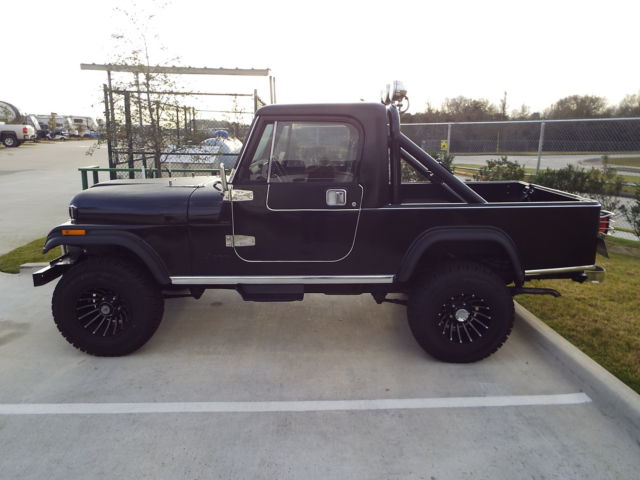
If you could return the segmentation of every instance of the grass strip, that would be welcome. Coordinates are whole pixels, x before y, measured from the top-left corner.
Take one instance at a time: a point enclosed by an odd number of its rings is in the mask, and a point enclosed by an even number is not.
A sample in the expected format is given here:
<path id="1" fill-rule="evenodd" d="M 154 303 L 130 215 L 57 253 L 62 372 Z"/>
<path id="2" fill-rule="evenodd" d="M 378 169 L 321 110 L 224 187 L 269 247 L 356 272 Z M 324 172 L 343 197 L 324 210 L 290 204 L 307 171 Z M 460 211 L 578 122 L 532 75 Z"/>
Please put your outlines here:
<path id="1" fill-rule="evenodd" d="M 612 166 L 621 166 L 640 167 L 640 156 L 636 157 L 609 157 L 609 164 Z"/>
<path id="2" fill-rule="evenodd" d="M 607 270 L 606 280 L 602 284 L 578 283 L 566 280 L 531 281 L 527 286 L 553 288 L 563 293 L 561 298 L 555 298 L 544 295 L 519 295 L 516 300 L 572 343 L 637 392 L 640 393 L 640 304 L 640 258 L 610 252 L 610 259 L 598 256 L 597 263 Z"/>
<path id="3" fill-rule="evenodd" d="M 640 249 L 640 241 L 633 240 L 619 237 L 615 237 L 607 234 L 606 239 L 607 244 L 619 245 L 627 247 L 637 248 Z"/>
<path id="4" fill-rule="evenodd" d="M 20 264 L 38 262 L 48 262 L 60 256 L 60 248 L 55 248 L 43 255 L 41 252 L 46 239 L 43 237 L 26 244 L 0 256 L 0 271 L 7 273 L 19 273 Z"/>

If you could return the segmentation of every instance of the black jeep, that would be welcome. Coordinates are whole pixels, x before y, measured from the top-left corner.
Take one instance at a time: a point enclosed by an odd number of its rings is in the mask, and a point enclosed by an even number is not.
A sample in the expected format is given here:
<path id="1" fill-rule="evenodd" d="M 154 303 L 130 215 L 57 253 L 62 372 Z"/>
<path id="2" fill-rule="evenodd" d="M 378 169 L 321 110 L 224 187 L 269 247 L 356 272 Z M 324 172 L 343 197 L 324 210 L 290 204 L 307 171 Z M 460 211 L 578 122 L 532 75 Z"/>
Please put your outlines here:
<path id="1" fill-rule="evenodd" d="M 393 301 L 407 304 L 409 325 L 418 343 L 434 357 L 451 362 L 473 362 L 494 353 L 506 340 L 514 322 L 513 294 L 558 292 L 523 287 L 529 279 L 554 278 L 600 281 L 605 272 L 595 265 L 596 249 L 601 242 L 601 204 L 587 199 L 524 182 L 462 182 L 400 132 L 399 112 L 394 105 L 360 104 L 272 105 L 258 110 L 240 158 L 230 176 L 173 179 L 119 180 L 98 184 L 74 197 L 70 206 L 70 220 L 49 232 L 44 251 L 62 245 L 64 255 L 33 275 L 37 286 L 63 275 L 52 296 L 53 318 L 64 337 L 77 348 L 94 355 L 115 356 L 131 353 L 146 343 L 162 321 L 164 298 L 187 295 L 199 298 L 205 289 L 235 289 L 247 301 L 301 301 L 306 293 L 345 294 L 371 293 L 376 302 Z M 402 163 L 416 170 L 425 180 L 414 183 L 401 183 Z"/>

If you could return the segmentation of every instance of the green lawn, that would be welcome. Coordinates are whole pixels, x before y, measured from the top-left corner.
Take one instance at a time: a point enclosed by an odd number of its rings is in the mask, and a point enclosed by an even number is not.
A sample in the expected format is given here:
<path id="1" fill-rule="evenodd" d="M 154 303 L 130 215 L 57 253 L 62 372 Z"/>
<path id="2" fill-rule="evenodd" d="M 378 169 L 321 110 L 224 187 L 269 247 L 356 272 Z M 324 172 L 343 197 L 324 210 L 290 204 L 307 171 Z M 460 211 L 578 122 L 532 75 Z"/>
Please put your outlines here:
<path id="1" fill-rule="evenodd" d="M 519 295 L 516 300 L 592 358 L 640 394 L 640 257 L 635 257 L 611 253 L 609 259 L 599 256 L 596 262 L 607 270 L 606 280 L 601 284 L 580 284 L 567 280 L 532 281 L 528 285 L 556 289 L 562 293 L 562 297 L 556 298 L 544 295 Z M 623 243 L 616 240 L 611 243 Z M 633 242 L 637 247 L 640 242 Z"/>
<path id="2" fill-rule="evenodd" d="M 45 255 L 42 255 L 41 251 L 46 239 L 43 237 L 13 250 L 0 257 L 0 271 L 8 273 L 18 273 L 20 264 L 35 262 L 48 262 L 60 256 L 60 248 L 54 248 Z"/>
<path id="3" fill-rule="evenodd" d="M 616 158 L 609 157 L 609 164 L 613 166 L 621 166 L 640 167 L 640 156 L 635 157 L 620 157 Z"/>

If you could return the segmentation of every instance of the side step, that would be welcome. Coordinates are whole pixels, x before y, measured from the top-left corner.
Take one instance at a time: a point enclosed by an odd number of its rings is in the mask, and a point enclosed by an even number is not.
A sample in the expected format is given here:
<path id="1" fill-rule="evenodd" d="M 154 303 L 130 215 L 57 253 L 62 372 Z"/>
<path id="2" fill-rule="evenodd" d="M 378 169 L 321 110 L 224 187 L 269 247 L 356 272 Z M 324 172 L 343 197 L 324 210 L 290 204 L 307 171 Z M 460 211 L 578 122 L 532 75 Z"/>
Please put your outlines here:
<path id="1" fill-rule="evenodd" d="M 237 287 L 237 291 L 245 301 L 264 302 L 279 302 L 302 301 L 304 297 L 304 285 L 262 285 L 241 284 Z"/>

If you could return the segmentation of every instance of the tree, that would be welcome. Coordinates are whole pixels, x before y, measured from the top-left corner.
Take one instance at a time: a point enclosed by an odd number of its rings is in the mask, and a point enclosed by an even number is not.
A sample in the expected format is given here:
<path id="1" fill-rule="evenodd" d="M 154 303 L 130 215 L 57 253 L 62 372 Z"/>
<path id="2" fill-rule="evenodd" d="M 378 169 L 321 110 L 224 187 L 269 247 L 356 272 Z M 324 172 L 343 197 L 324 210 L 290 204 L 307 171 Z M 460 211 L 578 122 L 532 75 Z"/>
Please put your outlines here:
<path id="1" fill-rule="evenodd" d="M 446 98 L 442 106 L 442 110 L 447 121 L 477 121 L 494 120 L 498 116 L 498 112 L 495 106 L 485 99 L 474 99 L 462 96 L 452 98 Z"/>
<path id="2" fill-rule="evenodd" d="M 126 33 L 113 33 L 112 38 L 117 45 L 114 52 L 127 52 L 112 59 L 110 63 L 123 64 L 136 68 L 135 73 L 124 80 L 113 81 L 113 89 L 135 92 L 130 98 L 130 114 L 136 121 L 132 121 L 132 128 L 135 129 L 133 142 L 136 148 L 145 151 L 152 151 L 155 168 L 159 175 L 161 171 L 161 155 L 171 143 L 175 143 L 175 137 L 171 132 L 177 123 L 180 109 L 177 96 L 166 92 L 177 91 L 175 83 L 168 74 L 154 72 L 152 66 L 159 64 L 156 55 L 161 58 L 167 50 L 160 45 L 158 35 L 151 34 L 155 13 L 139 9 L 131 11 L 116 7 L 115 11 L 123 15 L 129 26 Z M 118 118 L 108 134 L 113 139 L 117 139 L 118 131 L 122 129 L 125 115 L 125 106 L 123 102 L 118 102 L 114 112 Z M 177 63 L 178 57 L 167 58 L 164 63 L 171 64 Z"/>
<path id="3" fill-rule="evenodd" d="M 592 95 L 572 95 L 559 100 L 546 109 L 544 113 L 545 118 L 552 119 L 589 118 L 608 117 L 612 115 L 612 110 L 608 105 L 606 98 Z"/>
<path id="4" fill-rule="evenodd" d="M 525 104 L 522 104 L 518 110 L 512 110 L 510 115 L 511 119 L 516 120 L 526 120 L 530 118 L 532 114 L 531 111 L 530 107 Z"/>
<path id="5" fill-rule="evenodd" d="M 53 133 L 57 127 L 57 114 L 53 112 L 52 112 L 49 118 L 48 123 L 49 128 L 52 134 L 54 134 Z"/>
<path id="6" fill-rule="evenodd" d="M 640 116 L 640 90 L 638 93 L 626 95 L 616 108 L 616 116 L 627 117 L 631 117 Z"/>
<path id="7" fill-rule="evenodd" d="M 506 120 L 508 119 L 507 110 L 507 93 L 505 90 L 503 97 L 500 101 L 499 108 L 500 112 L 501 120 Z"/>

